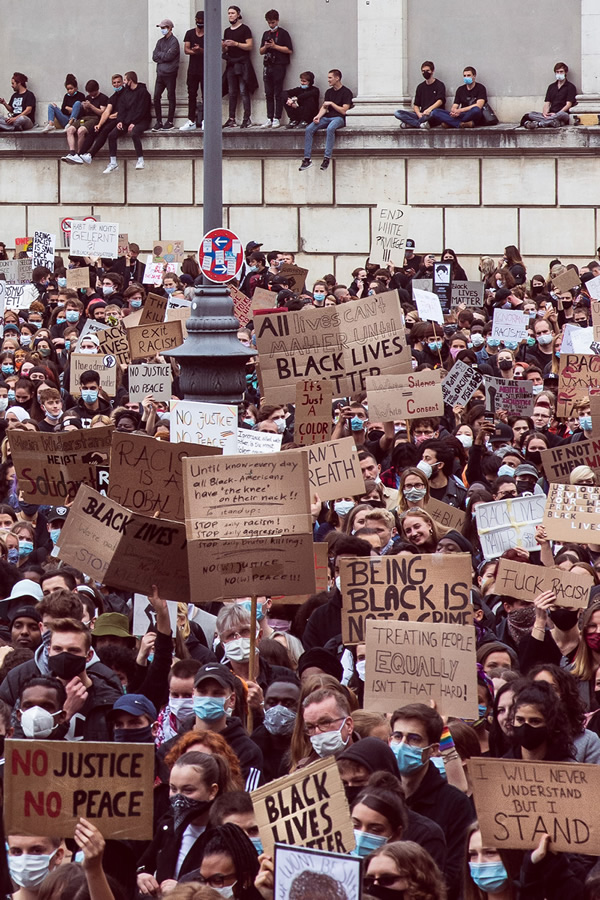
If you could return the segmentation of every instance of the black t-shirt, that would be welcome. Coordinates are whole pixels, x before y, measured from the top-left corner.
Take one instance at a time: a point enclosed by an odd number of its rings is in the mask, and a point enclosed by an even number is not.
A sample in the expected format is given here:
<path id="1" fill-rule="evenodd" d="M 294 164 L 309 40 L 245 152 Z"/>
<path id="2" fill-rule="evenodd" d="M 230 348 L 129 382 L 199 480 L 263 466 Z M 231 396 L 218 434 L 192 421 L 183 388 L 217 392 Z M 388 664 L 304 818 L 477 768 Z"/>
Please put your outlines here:
<path id="1" fill-rule="evenodd" d="M 577 104 L 576 98 L 577 90 L 574 84 L 568 81 L 564 82 L 562 87 L 559 88 L 559 82 L 555 81 L 549 85 L 544 101 L 550 103 L 550 112 L 556 113 L 563 109 L 564 105 L 569 101 L 573 106 Z"/>
<path id="2" fill-rule="evenodd" d="M 36 100 L 35 95 L 30 90 L 26 90 L 23 94 L 15 93 L 10 97 L 9 105 L 14 116 L 22 115 L 24 110 L 31 106 L 32 110 L 28 117 L 35 122 Z"/>
<path id="3" fill-rule="evenodd" d="M 279 27 L 274 31 L 268 30 L 263 33 L 261 40 L 261 49 L 269 41 L 273 40 L 276 45 L 284 46 L 293 51 L 293 47 L 290 35 L 285 29 Z M 275 65 L 280 65 L 285 66 L 290 63 L 291 55 L 277 51 L 267 51 L 263 56 L 263 65 L 267 67 Z"/>
<path id="4" fill-rule="evenodd" d="M 458 105 L 460 108 L 472 106 L 479 100 L 487 101 L 487 92 L 485 86 L 477 82 L 469 90 L 466 84 L 461 85 L 457 90 L 454 99 L 454 104 Z"/>
<path id="5" fill-rule="evenodd" d="M 437 79 L 430 85 L 424 81 L 419 84 L 415 92 L 414 105 L 418 107 L 421 112 L 440 100 L 442 101 L 441 109 L 445 109 L 446 99 L 446 91 L 444 83 Z"/>
<path id="6" fill-rule="evenodd" d="M 234 29 L 230 27 L 225 28 L 223 40 L 232 40 L 239 43 L 245 43 L 248 39 L 252 37 L 252 33 L 249 27 L 243 24 Z M 234 62 L 249 58 L 248 52 L 238 47 L 230 47 L 227 48 L 227 62 Z"/>
<path id="7" fill-rule="evenodd" d="M 204 33 L 202 36 L 198 36 L 195 28 L 186 31 L 184 38 L 184 44 L 188 43 L 191 49 L 197 47 L 204 48 Z M 202 71 L 204 62 L 204 52 L 195 54 L 189 56 L 189 72 L 198 72 Z"/>
<path id="8" fill-rule="evenodd" d="M 69 114 L 67 108 L 71 109 L 77 101 L 83 102 L 85 98 L 84 94 L 80 91 L 76 91 L 73 95 L 65 94 L 61 106 L 61 110 L 65 115 Z"/>
<path id="9" fill-rule="evenodd" d="M 337 90 L 330 88 L 325 92 L 324 101 L 331 101 L 340 106 L 347 104 L 352 108 L 353 95 L 350 89 L 343 85 Z M 345 116 L 337 110 L 331 110 L 327 109 L 326 115 L 335 116 L 342 116 L 345 120 Z"/>
<path id="10" fill-rule="evenodd" d="M 99 109 L 107 106 L 109 102 L 108 97 L 104 94 L 100 92 L 95 98 L 92 97 L 88 94 L 85 98 L 85 100 L 90 102 L 93 106 Z M 96 115 L 85 109 L 82 112 L 81 118 L 90 117 Z"/>

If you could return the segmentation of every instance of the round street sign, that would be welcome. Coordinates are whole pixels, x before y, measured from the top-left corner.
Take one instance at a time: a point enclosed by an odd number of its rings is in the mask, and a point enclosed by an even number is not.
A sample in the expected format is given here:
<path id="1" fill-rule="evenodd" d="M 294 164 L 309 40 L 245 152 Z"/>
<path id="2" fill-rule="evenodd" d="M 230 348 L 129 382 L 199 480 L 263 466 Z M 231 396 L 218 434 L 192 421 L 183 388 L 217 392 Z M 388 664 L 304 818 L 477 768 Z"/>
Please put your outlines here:
<path id="1" fill-rule="evenodd" d="M 220 228 L 209 231 L 202 239 L 198 253 L 199 264 L 202 272 L 209 280 L 218 283 L 227 282 L 236 277 L 242 267 L 244 256 L 241 241 L 237 235 L 225 228 Z"/>

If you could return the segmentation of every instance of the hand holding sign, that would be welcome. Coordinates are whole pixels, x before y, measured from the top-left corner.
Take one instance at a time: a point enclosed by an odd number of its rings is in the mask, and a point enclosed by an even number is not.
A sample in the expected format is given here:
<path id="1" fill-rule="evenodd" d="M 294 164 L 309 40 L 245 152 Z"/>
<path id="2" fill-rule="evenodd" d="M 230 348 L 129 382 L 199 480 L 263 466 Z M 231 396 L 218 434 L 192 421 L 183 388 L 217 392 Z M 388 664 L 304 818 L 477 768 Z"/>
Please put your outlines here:
<path id="1" fill-rule="evenodd" d="M 105 841 L 99 830 L 90 822 L 84 818 L 80 818 L 75 828 L 74 835 L 74 839 L 84 856 L 83 864 L 84 868 L 101 867 L 102 863 L 102 859 L 105 847 Z"/>

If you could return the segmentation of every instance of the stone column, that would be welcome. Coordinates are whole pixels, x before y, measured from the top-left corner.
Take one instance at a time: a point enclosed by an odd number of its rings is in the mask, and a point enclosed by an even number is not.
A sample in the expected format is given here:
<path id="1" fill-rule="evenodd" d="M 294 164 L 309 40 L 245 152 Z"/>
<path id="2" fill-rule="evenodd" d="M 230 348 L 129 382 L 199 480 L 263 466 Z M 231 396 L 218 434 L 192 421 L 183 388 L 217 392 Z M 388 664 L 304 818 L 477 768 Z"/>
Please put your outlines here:
<path id="1" fill-rule="evenodd" d="M 600 114 L 600 4 L 595 0 L 581 0 L 581 89 L 582 93 L 578 95 L 578 103 L 573 112 L 575 116 L 588 113 Z"/>
<path id="2" fill-rule="evenodd" d="M 153 97 L 156 75 L 156 64 L 152 60 L 152 56 L 156 43 L 161 36 L 160 29 L 156 27 L 163 18 L 169 18 L 174 24 L 174 33 L 180 43 L 181 53 L 176 90 L 176 117 L 181 120 L 176 124 L 182 124 L 187 118 L 187 98 L 186 79 L 188 59 L 183 52 L 183 40 L 185 32 L 195 25 L 194 12 L 190 13 L 190 0 L 169 0 L 169 4 L 165 6 L 164 0 L 147 0 L 148 18 L 148 68 L 146 78 L 148 89 Z M 167 95 L 165 90 L 162 97 L 163 115 L 163 121 L 167 120 Z M 141 81 L 146 73 L 137 73 Z M 198 3 L 198 8 L 202 9 L 202 3 Z"/>
<path id="3" fill-rule="evenodd" d="M 358 83 L 354 107 L 349 118 L 349 125 L 392 125 L 391 117 L 396 109 L 409 105 L 411 99 L 407 94 L 407 0 L 356 0 L 357 19 Z"/>

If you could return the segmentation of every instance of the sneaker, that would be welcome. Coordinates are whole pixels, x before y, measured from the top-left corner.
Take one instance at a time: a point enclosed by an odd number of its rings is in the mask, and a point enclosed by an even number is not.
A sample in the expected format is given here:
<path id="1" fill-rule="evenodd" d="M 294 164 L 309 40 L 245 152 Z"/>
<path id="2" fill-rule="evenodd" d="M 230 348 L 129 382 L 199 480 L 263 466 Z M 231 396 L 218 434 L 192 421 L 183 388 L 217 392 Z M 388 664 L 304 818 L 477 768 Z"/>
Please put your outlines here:
<path id="1" fill-rule="evenodd" d="M 153 132 L 158 132 L 162 130 L 163 126 L 162 122 L 156 122 L 152 129 Z"/>
<path id="2" fill-rule="evenodd" d="M 118 169 L 118 163 L 114 162 L 109 162 L 109 163 L 103 172 L 103 174 L 108 174 Z"/>
<path id="3" fill-rule="evenodd" d="M 273 121 L 274 120 L 268 119 L 259 127 L 264 128 L 268 128 L 272 127 L 273 123 Z"/>
<path id="4" fill-rule="evenodd" d="M 80 156 L 81 161 L 89 166 L 92 162 L 92 158 L 90 154 L 89 153 L 85 153 Z"/>
<path id="5" fill-rule="evenodd" d="M 320 168 L 321 172 L 327 170 L 330 164 L 330 158 L 324 157 L 321 164 Z"/>
<path id="6" fill-rule="evenodd" d="M 280 127 L 281 125 L 280 120 L 276 118 L 275 117 L 272 121 L 272 128 L 275 129 Z"/>
<path id="7" fill-rule="evenodd" d="M 179 130 L 184 131 L 192 130 L 196 130 L 197 126 L 196 123 L 188 119 L 186 123 L 184 125 L 180 126 Z"/>
<path id="8" fill-rule="evenodd" d="M 170 121 L 166 121 L 163 126 L 163 130 L 170 130 L 174 129 L 174 123 Z"/>
<path id="9" fill-rule="evenodd" d="M 83 160 L 79 154 L 74 153 L 72 156 L 71 162 L 75 164 L 83 164 Z"/>
<path id="10" fill-rule="evenodd" d="M 299 172 L 307 169 L 311 167 L 312 165 L 312 160 L 309 158 L 303 158 L 301 165 L 299 168 Z"/>
<path id="11" fill-rule="evenodd" d="M 48 133 L 51 131 L 55 130 L 55 126 L 53 122 L 47 122 L 45 126 L 43 128 L 41 132 L 42 133 Z"/>
<path id="12" fill-rule="evenodd" d="M 235 119 L 234 118 L 230 118 L 224 123 L 223 128 L 230 128 L 237 127 L 237 124 Z"/>
<path id="13" fill-rule="evenodd" d="M 422 129 L 427 130 L 431 127 L 429 122 L 427 121 L 419 124 L 419 128 Z"/>
<path id="14" fill-rule="evenodd" d="M 524 127 L 528 130 L 533 130 L 537 128 L 537 123 L 533 121 L 529 120 L 524 123 Z"/>
<path id="15" fill-rule="evenodd" d="M 299 124 L 293 121 L 289 121 L 285 126 L 286 129 L 292 129 L 296 127 Z"/>
<path id="16" fill-rule="evenodd" d="M 136 170 L 141 170 L 145 168 L 145 163 L 143 158 L 139 158 L 141 159 L 138 159 L 135 166 Z"/>
<path id="17" fill-rule="evenodd" d="M 243 128 L 247 128 L 252 126 L 251 118 L 247 117 L 249 118 L 244 118 L 242 122 L 240 127 Z"/>
<path id="18" fill-rule="evenodd" d="M 309 127 L 308 126 L 308 121 L 302 121 L 298 123 L 298 127 L 303 128 Z"/>
<path id="19" fill-rule="evenodd" d="M 64 163 L 70 164 L 74 163 L 74 159 L 72 154 L 70 153 L 66 155 L 62 157 L 61 156 L 61 161 L 66 162 Z"/>
<path id="20" fill-rule="evenodd" d="M 75 125 L 76 121 L 74 118 L 70 118 L 65 127 L 66 128 Z"/>

